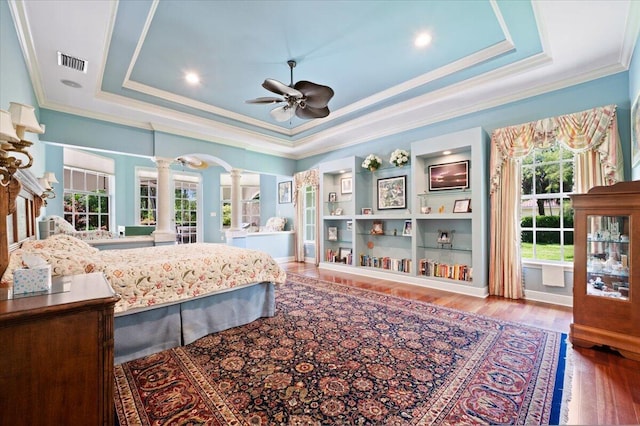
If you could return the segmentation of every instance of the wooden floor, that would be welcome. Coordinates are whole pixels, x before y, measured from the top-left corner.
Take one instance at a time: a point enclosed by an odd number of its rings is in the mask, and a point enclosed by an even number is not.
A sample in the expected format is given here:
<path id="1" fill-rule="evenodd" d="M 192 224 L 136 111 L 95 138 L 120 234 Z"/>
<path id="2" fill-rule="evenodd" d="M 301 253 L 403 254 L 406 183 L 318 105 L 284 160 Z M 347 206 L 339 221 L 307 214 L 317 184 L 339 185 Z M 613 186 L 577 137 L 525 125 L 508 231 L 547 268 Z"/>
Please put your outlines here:
<path id="1" fill-rule="evenodd" d="M 615 352 L 604 349 L 568 348 L 569 355 L 573 360 L 573 371 L 569 372 L 572 376 L 572 397 L 569 405 L 568 424 L 581 425 L 614 425 L 618 424 L 633 425 L 640 424 L 640 362 L 626 359 Z M 512 301 L 497 297 L 479 298 L 452 293 L 406 284 L 319 269 L 311 264 L 291 262 L 283 265 L 285 270 L 328 281 L 350 285 L 397 296 L 419 300 L 452 308 L 561 332 L 568 334 L 572 316 L 572 309 L 539 302 Z"/>

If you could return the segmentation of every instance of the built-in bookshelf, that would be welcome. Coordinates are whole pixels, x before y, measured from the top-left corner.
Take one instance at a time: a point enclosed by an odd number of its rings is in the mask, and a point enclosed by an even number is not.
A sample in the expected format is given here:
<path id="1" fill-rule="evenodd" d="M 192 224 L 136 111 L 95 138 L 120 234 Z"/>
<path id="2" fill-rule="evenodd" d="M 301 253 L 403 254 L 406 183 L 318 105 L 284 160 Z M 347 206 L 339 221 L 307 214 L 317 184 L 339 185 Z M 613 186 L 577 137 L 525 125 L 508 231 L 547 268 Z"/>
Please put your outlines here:
<path id="1" fill-rule="evenodd" d="M 361 275 L 385 278 L 462 293 L 483 296 L 487 294 L 488 259 L 487 218 L 488 202 L 486 160 L 488 137 L 480 127 L 411 143 L 411 163 L 402 167 L 396 167 L 388 164 L 389 153 L 375 153 L 383 159 L 383 166 L 373 172 L 360 167 L 363 159 L 355 156 L 320 164 L 320 193 L 323 201 L 321 247 L 324 254 L 320 267 L 345 271 Z M 447 173 L 462 173 L 464 179 L 459 184 L 442 181 Z M 350 194 L 342 192 L 345 177 L 349 179 Z M 391 197 L 386 196 L 388 191 L 394 191 Z"/>

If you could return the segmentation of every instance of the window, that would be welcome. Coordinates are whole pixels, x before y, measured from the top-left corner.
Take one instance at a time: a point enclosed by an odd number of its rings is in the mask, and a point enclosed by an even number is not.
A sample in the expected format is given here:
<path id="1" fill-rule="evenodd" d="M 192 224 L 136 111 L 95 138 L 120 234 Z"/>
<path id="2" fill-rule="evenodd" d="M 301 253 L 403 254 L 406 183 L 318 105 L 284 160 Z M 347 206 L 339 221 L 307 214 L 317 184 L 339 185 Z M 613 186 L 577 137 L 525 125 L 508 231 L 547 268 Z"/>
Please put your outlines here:
<path id="1" fill-rule="evenodd" d="M 240 226 L 249 230 L 257 230 L 261 224 L 260 209 L 260 174 L 245 173 L 241 177 L 240 181 L 241 195 L 241 203 L 242 209 Z M 221 193 L 222 229 L 231 227 L 231 178 L 229 174 L 220 174 L 221 184 Z"/>
<path id="2" fill-rule="evenodd" d="M 154 177 L 147 177 L 140 175 L 139 180 L 140 208 L 139 206 L 139 225 L 156 225 L 157 184 L 157 179 Z"/>
<path id="3" fill-rule="evenodd" d="M 177 235 L 177 240 L 179 244 L 194 243 L 197 241 L 198 209 L 197 195 L 198 191 L 198 182 L 176 179 L 174 182 L 174 191 L 175 219 Z"/>
<path id="4" fill-rule="evenodd" d="M 314 186 L 309 185 L 304 188 L 304 237 L 305 243 L 315 243 L 316 227 L 316 190 Z"/>
<path id="5" fill-rule="evenodd" d="M 568 262 L 573 261 L 574 250 L 573 245 L 573 211 L 569 197 L 573 190 L 574 164 L 574 154 L 558 143 L 552 147 L 544 149 L 534 149 L 528 156 L 523 159 L 522 170 L 521 229 L 521 247 L 523 259 Z"/>
<path id="6" fill-rule="evenodd" d="M 172 174 L 174 189 L 174 205 L 176 237 L 179 244 L 196 242 L 198 234 L 198 198 L 200 187 L 200 177 L 195 175 L 179 174 Z M 138 185 L 138 220 L 140 225 L 155 225 L 157 218 L 157 171 L 152 169 L 141 169 L 137 169 Z"/>
<path id="7" fill-rule="evenodd" d="M 111 175 L 105 173 L 64 166 L 64 217 L 77 231 L 100 230 L 110 230 L 110 211 Z"/>

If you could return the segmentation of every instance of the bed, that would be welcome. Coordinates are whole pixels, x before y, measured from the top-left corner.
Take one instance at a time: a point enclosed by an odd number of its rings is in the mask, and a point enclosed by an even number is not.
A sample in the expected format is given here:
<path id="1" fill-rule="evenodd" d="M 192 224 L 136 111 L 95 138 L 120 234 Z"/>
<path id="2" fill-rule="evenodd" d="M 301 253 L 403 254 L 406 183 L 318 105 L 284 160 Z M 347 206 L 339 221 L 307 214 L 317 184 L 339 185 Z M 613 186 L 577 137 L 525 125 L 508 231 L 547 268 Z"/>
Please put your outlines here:
<path id="1" fill-rule="evenodd" d="M 43 258 L 51 265 L 53 276 L 60 276 L 96 272 L 103 272 L 113 288 L 121 297 L 115 308 L 115 364 L 120 363 L 169 348 L 187 344 L 210 333 L 249 323 L 261 317 L 275 315 L 275 286 L 285 282 L 286 274 L 273 258 L 264 252 L 234 247 L 228 245 L 203 243 L 101 251 L 68 234 L 58 234 L 43 240 L 35 240 L 35 218 L 39 209 L 37 197 L 22 188 L 16 199 L 16 207 L 7 221 L 22 229 L 22 220 L 26 215 L 29 231 L 14 238 L 9 238 L 6 251 L 0 255 L 2 277 L 0 287 L 7 287 L 12 282 L 14 269 L 21 267 L 23 253 L 30 253 Z M 3 196 L 8 196 L 9 191 L 3 191 Z"/>

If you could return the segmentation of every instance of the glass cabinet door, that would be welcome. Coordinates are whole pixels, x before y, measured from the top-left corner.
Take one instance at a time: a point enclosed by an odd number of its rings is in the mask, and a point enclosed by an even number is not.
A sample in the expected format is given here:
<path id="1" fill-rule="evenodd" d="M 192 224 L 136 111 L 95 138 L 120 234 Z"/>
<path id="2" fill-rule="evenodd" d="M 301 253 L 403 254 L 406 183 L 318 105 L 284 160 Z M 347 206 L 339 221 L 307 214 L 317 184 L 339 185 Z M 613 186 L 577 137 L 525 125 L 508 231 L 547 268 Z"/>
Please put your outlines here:
<path id="1" fill-rule="evenodd" d="M 629 262 L 629 232 L 630 216 L 604 216 L 588 215 L 587 220 L 587 280 L 586 291 L 588 295 L 601 297 L 605 297 L 628 301 L 630 297 Z"/>

